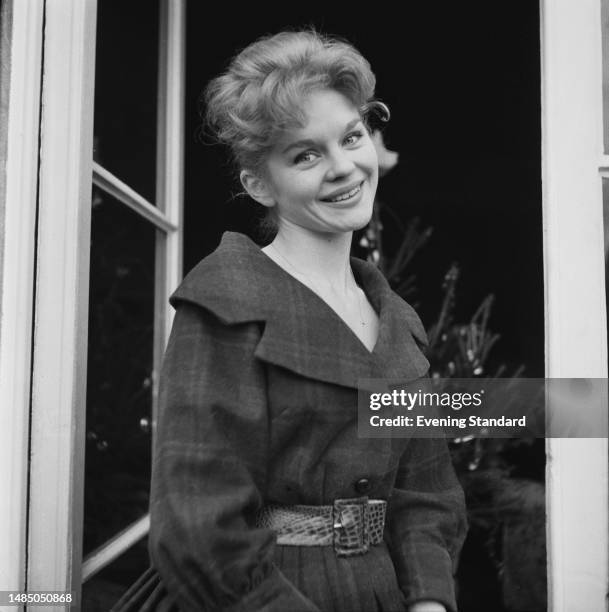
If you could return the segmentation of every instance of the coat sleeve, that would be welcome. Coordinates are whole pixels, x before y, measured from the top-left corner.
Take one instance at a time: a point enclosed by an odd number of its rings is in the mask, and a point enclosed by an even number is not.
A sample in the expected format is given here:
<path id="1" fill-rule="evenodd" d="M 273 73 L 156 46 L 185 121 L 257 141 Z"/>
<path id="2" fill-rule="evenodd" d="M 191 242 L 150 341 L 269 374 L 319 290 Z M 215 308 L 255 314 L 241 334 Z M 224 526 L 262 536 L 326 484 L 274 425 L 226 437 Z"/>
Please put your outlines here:
<path id="1" fill-rule="evenodd" d="M 411 439 L 402 455 L 395 484 L 388 506 L 388 535 L 397 576 L 408 605 L 424 600 L 440 601 L 448 610 L 456 611 L 456 603 L 453 577 L 467 528 L 463 491 L 455 475 L 447 445 L 444 439 Z"/>
<path id="2" fill-rule="evenodd" d="M 222 610 L 226 612 L 282 612 L 286 610 L 318 612 L 317 607 L 294 587 L 272 563 L 276 537 L 271 530 L 253 528 L 253 517 L 263 503 L 261 492 L 265 486 L 269 427 L 263 366 L 253 356 L 260 333 L 258 323 L 224 325 L 209 312 L 193 304 L 181 302 L 178 307 L 161 374 L 158 423 L 154 448 L 151 499 L 150 553 L 163 583 L 181 611 Z"/>

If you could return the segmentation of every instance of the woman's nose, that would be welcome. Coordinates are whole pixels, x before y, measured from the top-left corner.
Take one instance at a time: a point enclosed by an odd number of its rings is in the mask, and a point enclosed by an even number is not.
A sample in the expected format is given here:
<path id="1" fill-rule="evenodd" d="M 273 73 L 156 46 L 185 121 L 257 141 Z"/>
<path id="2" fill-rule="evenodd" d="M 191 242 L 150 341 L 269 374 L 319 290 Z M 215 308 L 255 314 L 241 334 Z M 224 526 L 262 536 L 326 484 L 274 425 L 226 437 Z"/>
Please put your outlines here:
<path id="1" fill-rule="evenodd" d="M 332 181 L 350 174 L 355 169 L 355 164 L 351 158 L 346 152 L 341 150 L 334 153 L 330 156 L 330 164 L 326 176 L 327 180 Z"/>

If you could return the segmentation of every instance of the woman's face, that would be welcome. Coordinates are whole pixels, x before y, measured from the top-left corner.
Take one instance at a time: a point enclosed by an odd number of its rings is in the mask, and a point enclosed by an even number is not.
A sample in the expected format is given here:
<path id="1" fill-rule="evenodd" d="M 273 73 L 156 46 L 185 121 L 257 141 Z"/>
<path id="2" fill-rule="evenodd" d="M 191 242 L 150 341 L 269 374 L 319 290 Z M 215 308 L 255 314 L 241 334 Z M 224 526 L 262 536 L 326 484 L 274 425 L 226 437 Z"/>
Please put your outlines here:
<path id="1" fill-rule="evenodd" d="M 263 182 L 268 198 L 263 204 L 275 206 L 280 223 L 285 222 L 316 232 L 347 232 L 362 228 L 370 221 L 378 179 L 378 161 L 374 145 L 356 107 L 343 95 L 333 90 L 314 91 L 303 102 L 302 108 L 307 120 L 305 127 L 285 131 L 268 155 Z"/>

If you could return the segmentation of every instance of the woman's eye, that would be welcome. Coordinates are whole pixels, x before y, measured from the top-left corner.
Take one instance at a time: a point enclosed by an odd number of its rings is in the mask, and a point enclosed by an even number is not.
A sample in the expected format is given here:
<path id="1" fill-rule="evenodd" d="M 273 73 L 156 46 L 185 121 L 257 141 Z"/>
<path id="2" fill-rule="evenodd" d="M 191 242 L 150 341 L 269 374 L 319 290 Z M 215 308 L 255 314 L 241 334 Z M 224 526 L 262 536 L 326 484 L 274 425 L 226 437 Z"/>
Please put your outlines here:
<path id="1" fill-rule="evenodd" d="M 348 134 L 345 138 L 344 143 L 347 145 L 351 145 L 356 143 L 362 138 L 363 134 L 360 130 L 358 130 Z"/>
<path id="2" fill-rule="evenodd" d="M 314 152 L 310 151 L 304 151 L 296 156 L 294 160 L 295 165 L 296 164 L 301 163 L 308 163 L 313 162 L 316 156 Z"/>

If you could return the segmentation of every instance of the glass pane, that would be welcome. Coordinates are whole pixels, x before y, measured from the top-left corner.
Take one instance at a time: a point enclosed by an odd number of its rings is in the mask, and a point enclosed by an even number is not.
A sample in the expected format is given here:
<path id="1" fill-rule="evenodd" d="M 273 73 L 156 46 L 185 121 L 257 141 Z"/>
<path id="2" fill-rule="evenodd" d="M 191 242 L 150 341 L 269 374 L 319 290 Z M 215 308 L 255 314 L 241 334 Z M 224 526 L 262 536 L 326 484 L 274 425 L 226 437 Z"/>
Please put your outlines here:
<path id="1" fill-rule="evenodd" d="M 101 0 L 98 4 L 97 30 L 94 134 L 94 159 L 152 203 L 155 198 L 157 99 L 159 15 L 158 2 L 147 0 L 132 0 L 128 2 Z"/>
<path id="2" fill-rule="evenodd" d="M 90 278 L 89 322 L 84 529 L 84 553 L 88 553 L 147 512 L 149 488 L 151 452 L 150 420 L 151 416 L 151 375 L 153 360 L 154 283 L 155 265 L 155 230 L 135 213 L 95 187 L 93 195 Z"/>
<path id="3" fill-rule="evenodd" d="M 146 570 L 149 566 L 149 559 L 147 547 L 147 538 L 143 538 L 131 547 L 113 562 L 82 585 L 82 609 L 88 612 L 108 612 L 125 592 Z"/>

